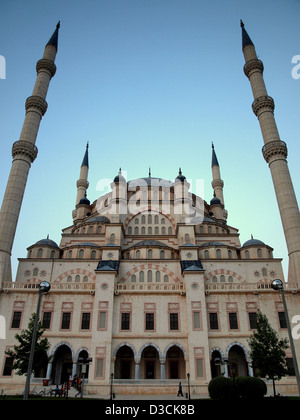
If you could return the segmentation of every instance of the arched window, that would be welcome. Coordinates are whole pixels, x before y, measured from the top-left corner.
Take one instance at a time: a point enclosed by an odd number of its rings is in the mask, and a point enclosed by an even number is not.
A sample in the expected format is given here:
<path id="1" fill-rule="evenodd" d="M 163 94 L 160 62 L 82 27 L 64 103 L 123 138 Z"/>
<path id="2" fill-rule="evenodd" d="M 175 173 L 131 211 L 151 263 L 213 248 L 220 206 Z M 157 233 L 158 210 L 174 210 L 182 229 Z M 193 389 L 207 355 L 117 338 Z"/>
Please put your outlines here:
<path id="1" fill-rule="evenodd" d="M 261 249 L 257 249 L 257 254 L 258 258 L 261 258 L 262 256 L 262 250 Z"/>
<path id="2" fill-rule="evenodd" d="M 245 253 L 245 258 L 248 259 L 250 258 L 250 255 L 249 250 L 246 250 Z"/>
<path id="3" fill-rule="evenodd" d="M 145 235 L 145 228 L 144 225 L 141 229 L 141 234 Z"/>
<path id="4" fill-rule="evenodd" d="M 85 233 L 86 232 L 86 228 L 84 226 L 82 229 L 82 233 Z"/>
<path id="5" fill-rule="evenodd" d="M 68 276 L 67 278 L 67 282 L 72 282 L 72 276 Z"/>
<path id="6" fill-rule="evenodd" d="M 161 224 L 165 224 L 165 219 L 163 217 L 161 220 Z"/>
<path id="7" fill-rule="evenodd" d="M 151 235 L 152 235 L 152 227 L 148 227 L 148 234 Z"/>
<path id="8" fill-rule="evenodd" d="M 159 233 L 159 229 L 156 225 L 155 230 L 155 235 L 158 235 Z"/>
<path id="9" fill-rule="evenodd" d="M 208 226 L 208 233 L 212 233 L 212 227 L 210 226 Z"/>
<path id="10" fill-rule="evenodd" d="M 75 282 L 80 282 L 80 277 L 81 276 L 77 275 L 75 277 Z"/>
<path id="11" fill-rule="evenodd" d="M 154 219 L 154 223 L 157 224 L 159 223 L 158 215 L 155 215 Z"/>
<path id="12" fill-rule="evenodd" d="M 83 277 L 83 282 L 88 282 L 88 277 L 86 276 Z"/>
<path id="13" fill-rule="evenodd" d="M 153 254 L 152 249 L 149 249 L 147 252 L 147 256 L 150 260 L 151 259 Z"/>
<path id="14" fill-rule="evenodd" d="M 139 219 L 137 218 L 135 218 L 135 224 L 139 224 Z"/>
<path id="15" fill-rule="evenodd" d="M 110 236 L 110 242 L 113 243 L 115 242 L 115 235 L 113 232 Z"/>
<path id="16" fill-rule="evenodd" d="M 215 276 L 212 277 L 212 282 L 217 282 L 217 277 Z"/>
<path id="17" fill-rule="evenodd" d="M 228 258 L 231 259 L 232 259 L 232 251 L 230 250 L 228 250 Z"/>
<path id="18" fill-rule="evenodd" d="M 156 282 L 160 282 L 161 280 L 161 275 L 160 271 L 156 271 L 155 276 L 155 280 Z"/>
<path id="19" fill-rule="evenodd" d="M 185 234 L 185 242 L 188 243 L 190 241 L 189 236 L 189 234 Z"/>
<path id="20" fill-rule="evenodd" d="M 140 259 L 140 250 L 137 250 L 136 253 L 136 258 L 139 259 Z"/>
<path id="21" fill-rule="evenodd" d="M 172 235 L 173 231 L 172 233 L 172 227 L 168 227 L 168 234 L 171 235 Z"/>
<path id="22" fill-rule="evenodd" d="M 91 252 L 91 259 L 96 259 L 96 252 L 97 251 L 93 250 Z"/>
<path id="23" fill-rule="evenodd" d="M 79 258 L 82 259 L 84 258 L 84 250 L 82 249 L 80 250 L 79 251 Z"/>
<path id="24" fill-rule="evenodd" d="M 204 231 L 204 227 L 202 226 L 200 226 L 199 229 L 200 234 L 202 234 Z"/>
<path id="25" fill-rule="evenodd" d="M 222 250 L 218 249 L 216 251 L 216 258 L 221 258 L 221 251 Z"/>
<path id="26" fill-rule="evenodd" d="M 233 282 L 233 277 L 231 276 L 228 277 L 228 282 Z"/>
<path id="27" fill-rule="evenodd" d="M 141 222 L 142 224 L 146 223 L 146 220 L 145 215 L 142 215 Z"/>
<path id="28" fill-rule="evenodd" d="M 163 235 L 166 234 L 166 228 L 164 227 L 162 227 L 162 233 Z"/>
<path id="29" fill-rule="evenodd" d="M 209 259 L 209 252 L 210 251 L 206 250 L 204 252 L 204 259 Z"/>
<path id="30" fill-rule="evenodd" d="M 152 222 L 152 216 L 150 213 L 148 216 L 148 223 L 151 224 Z"/>
<path id="31" fill-rule="evenodd" d="M 39 258 L 41 258 L 43 254 L 43 249 L 39 248 L 41 249 L 38 249 L 37 256 Z"/>
<path id="32" fill-rule="evenodd" d="M 139 276 L 139 282 L 144 282 L 144 271 L 140 271 Z"/>
<path id="33" fill-rule="evenodd" d="M 132 227 L 128 227 L 128 235 L 132 235 Z"/>
<path id="34" fill-rule="evenodd" d="M 160 259 L 165 259 L 165 252 L 166 251 L 162 250 L 160 252 Z"/>
<path id="35" fill-rule="evenodd" d="M 33 271 L 33 277 L 39 276 L 38 275 L 38 268 L 35 268 Z"/>
<path id="36" fill-rule="evenodd" d="M 225 282 L 225 276 L 223 275 L 220 276 L 220 281 L 223 282 Z"/>
<path id="37" fill-rule="evenodd" d="M 93 226 L 90 226 L 88 230 L 88 233 L 91 234 L 93 233 Z"/>
<path id="38" fill-rule="evenodd" d="M 148 270 L 147 275 L 147 282 L 152 282 L 152 270 Z"/>
<path id="39" fill-rule="evenodd" d="M 165 275 L 164 278 L 164 282 L 169 282 L 169 278 L 168 275 Z"/>
<path id="40" fill-rule="evenodd" d="M 265 278 L 267 275 L 267 270 L 268 269 L 264 268 L 262 270 L 262 274 Z"/>
<path id="41" fill-rule="evenodd" d="M 136 282 L 136 277 L 137 276 L 133 275 L 131 277 L 131 282 L 134 283 Z"/>
<path id="42" fill-rule="evenodd" d="M 102 229 L 101 225 L 100 227 L 99 225 L 97 228 L 97 233 L 100 234 Z"/>
<path id="43" fill-rule="evenodd" d="M 69 250 L 67 256 L 68 254 L 68 258 L 72 258 L 72 250 Z"/>
<path id="44" fill-rule="evenodd" d="M 55 255 L 55 251 L 53 249 L 50 254 L 50 258 L 53 259 L 54 259 Z"/>
<path id="45" fill-rule="evenodd" d="M 134 232 L 134 233 L 136 236 L 139 232 L 139 228 L 137 227 L 135 227 Z"/>

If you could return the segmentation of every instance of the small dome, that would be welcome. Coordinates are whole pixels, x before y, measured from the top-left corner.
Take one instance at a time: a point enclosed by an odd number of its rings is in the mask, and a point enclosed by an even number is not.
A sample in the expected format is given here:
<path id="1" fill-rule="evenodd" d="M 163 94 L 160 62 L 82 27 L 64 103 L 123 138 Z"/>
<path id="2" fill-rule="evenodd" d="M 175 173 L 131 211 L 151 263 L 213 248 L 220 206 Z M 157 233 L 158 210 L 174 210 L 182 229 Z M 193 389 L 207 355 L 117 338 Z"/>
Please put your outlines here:
<path id="1" fill-rule="evenodd" d="M 121 182 L 126 183 L 126 181 L 124 177 L 122 176 L 122 172 L 120 167 L 119 174 L 114 178 L 114 182 L 116 183 L 120 183 Z"/>
<path id="2" fill-rule="evenodd" d="M 210 205 L 221 204 L 221 202 L 219 198 L 218 198 L 214 195 L 213 199 L 210 201 Z"/>
<path id="3" fill-rule="evenodd" d="M 245 242 L 242 247 L 255 246 L 259 245 L 260 246 L 265 246 L 264 242 L 261 241 L 257 239 L 254 239 L 252 235 L 251 234 L 251 239 Z"/>
<path id="4" fill-rule="evenodd" d="M 180 182 L 178 181 L 183 182 L 186 180 L 186 177 L 183 175 L 182 174 L 181 168 L 179 168 L 179 173 L 177 177 L 175 178 L 175 182 Z"/>
<path id="5" fill-rule="evenodd" d="M 81 204 L 90 205 L 90 201 L 86 198 L 88 197 L 86 197 L 82 198 L 79 202 L 79 206 Z"/>
<path id="6" fill-rule="evenodd" d="M 48 238 L 40 240 L 34 244 L 36 245 L 49 246 L 57 248 L 59 248 L 57 244 L 53 241 Z"/>

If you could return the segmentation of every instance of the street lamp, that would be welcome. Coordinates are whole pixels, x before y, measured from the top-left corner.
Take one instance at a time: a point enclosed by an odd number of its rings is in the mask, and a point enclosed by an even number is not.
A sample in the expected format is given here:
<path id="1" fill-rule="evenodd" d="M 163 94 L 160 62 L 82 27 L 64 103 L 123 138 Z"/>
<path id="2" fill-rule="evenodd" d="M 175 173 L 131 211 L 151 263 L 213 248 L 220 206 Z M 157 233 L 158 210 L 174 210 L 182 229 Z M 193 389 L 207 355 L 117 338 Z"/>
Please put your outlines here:
<path id="1" fill-rule="evenodd" d="M 190 396 L 190 373 L 187 373 L 188 385 L 188 399 L 190 400 L 191 399 Z"/>
<path id="2" fill-rule="evenodd" d="M 81 357 L 79 358 L 78 359 L 78 364 L 82 365 L 81 372 L 82 376 L 81 389 L 81 398 L 83 398 L 83 394 L 84 382 L 86 370 L 86 365 L 88 365 L 92 362 L 92 358 L 90 357 L 85 357 L 87 358 Z"/>
<path id="3" fill-rule="evenodd" d="M 113 398 L 113 385 L 114 373 L 111 373 L 111 378 L 110 376 L 111 381 L 110 386 L 110 400 L 114 399 Z"/>
<path id="4" fill-rule="evenodd" d="M 285 315 L 287 326 L 290 344 L 292 352 L 293 362 L 296 377 L 299 395 L 300 393 L 300 379 L 298 366 L 295 348 L 290 325 L 287 306 L 285 297 L 283 284 L 282 280 L 278 279 L 275 279 L 271 284 L 272 288 L 277 291 L 280 291 L 281 294 L 284 307 Z"/>
<path id="5" fill-rule="evenodd" d="M 27 376 L 26 380 L 24 393 L 23 400 L 27 400 L 28 398 L 30 386 L 30 382 L 32 370 L 33 361 L 36 342 L 37 333 L 37 329 L 38 325 L 41 300 L 43 293 L 47 293 L 50 289 L 51 288 L 50 284 L 46 281 L 42 281 L 39 285 L 39 294 L 37 307 L 34 326 L 30 352 L 28 365 Z"/>

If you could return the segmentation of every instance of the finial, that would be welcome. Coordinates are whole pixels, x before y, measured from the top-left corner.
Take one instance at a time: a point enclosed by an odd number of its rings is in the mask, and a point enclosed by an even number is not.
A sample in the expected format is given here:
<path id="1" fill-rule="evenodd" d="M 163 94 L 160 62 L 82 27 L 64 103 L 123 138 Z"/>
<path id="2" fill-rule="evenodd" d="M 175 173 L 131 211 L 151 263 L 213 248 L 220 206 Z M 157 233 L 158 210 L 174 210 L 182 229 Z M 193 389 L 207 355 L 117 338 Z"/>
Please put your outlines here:
<path id="1" fill-rule="evenodd" d="M 212 141 L 212 147 L 214 150 L 214 143 Z"/>
<path id="2" fill-rule="evenodd" d="M 149 166 L 149 178 L 151 178 L 151 168 Z"/>
<path id="3" fill-rule="evenodd" d="M 86 149 L 87 148 L 88 150 L 89 146 L 89 142 L 87 141 Z"/>
<path id="4" fill-rule="evenodd" d="M 57 29 L 61 28 L 60 27 L 60 22 L 59 20 L 56 26 Z"/>
<path id="5" fill-rule="evenodd" d="M 49 233 L 47 236 L 47 239 L 49 239 Z"/>
<path id="6" fill-rule="evenodd" d="M 253 234 L 251 234 L 251 238 L 253 241 Z"/>
<path id="7" fill-rule="evenodd" d="M 243 29 L 244 28 L 244 24 L 241 18 L 240 21 L 240 25 Z"/>
<path id="8" fill-rule="evenodd" d="M 179 175 L 182 175 L 182 171 L 180 166 L 179 171 Z"/>

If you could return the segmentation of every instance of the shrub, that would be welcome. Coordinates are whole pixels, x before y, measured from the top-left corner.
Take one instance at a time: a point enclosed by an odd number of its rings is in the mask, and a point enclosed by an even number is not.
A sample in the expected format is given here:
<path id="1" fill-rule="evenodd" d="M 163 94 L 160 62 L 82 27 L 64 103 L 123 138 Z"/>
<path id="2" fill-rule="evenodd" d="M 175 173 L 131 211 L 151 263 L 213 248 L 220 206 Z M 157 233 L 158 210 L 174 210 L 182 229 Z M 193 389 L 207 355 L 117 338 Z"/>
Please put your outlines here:
<path id="1" fill-rule="evenodd" d="M 238 391 L 238 393 L 241 398 L 254 399 L 260 399 L 264 397 L 265 394 L 266 396 L 267 391 L 267 387 L 264 381 L 259 378 L 251 377 L 237 377 L 235 381 Z"/>
<path id="2" fill-rule="evenodd" d="M 234 397 L 235 393 L 234 392 L 234 386 L 232 381 L 230 378 L 222 377 L 224 376 L 220 376 L 212 379 L 209 384 L 208 387 L 210 398 L 220 400 L 230 399 Z"/>

